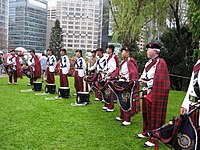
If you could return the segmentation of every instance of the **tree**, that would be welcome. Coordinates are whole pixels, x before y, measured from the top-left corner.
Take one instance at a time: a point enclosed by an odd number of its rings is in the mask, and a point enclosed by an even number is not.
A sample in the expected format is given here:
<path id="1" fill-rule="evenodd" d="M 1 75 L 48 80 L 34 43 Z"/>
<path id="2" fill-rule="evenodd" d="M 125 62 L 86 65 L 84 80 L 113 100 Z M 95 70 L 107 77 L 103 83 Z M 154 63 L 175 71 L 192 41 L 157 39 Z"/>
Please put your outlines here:
<path id="1" fill-rule="evenodd" d="M 63 47 L 63 41 L 62 28 L 60 26 L 60 21 L 58 20 L 55 21 L 55 25 L 53 28 L 52 26 L 50 38 L 49 47 L 53 49 L 53 51 L 57 58 L 58 59 L 60 54 L 59 53 L 59 49 Z"/>
<path id="2" fill-rule="evenodd" d="M 182 0 L 121 0 L 123 1 L 115 0 L 108 0 L 111 8 L 110 8 L 113 18 L 113 26 L 114 34 L 113 40 L 115 41 L 119 40 L 122 45 L 126 45 L 132 48 L 134 47 L 136 41 L 142 32 L 142 27 L 145 27 L 148 32 L 146 38 L 149 38 L 151 34 L 153 42 L 160 39 L 155 37 L 158 30 L 162 36 L 162 40 L 164 48 L 164 57 L 167 61 L 169 72 L 174 74 L 186 76 L 190 76 L 191 71 L 194 64 L 194 60 L 192 58 L 194 50 L 197 46 L 195 40 L 199 40 L 199 23 L 200 18 L 199 1 L 193 0 L 188 0 L 189 2 Z M 180 86 L 175 86 L 175 89 L 186 89 L 188 82 L 185 80 L 178 81 L 180 79 L 176 79 Z M 143 57 L 142 52 L 136 51 L 135 56 L 139 58 Z M 143 64 L 145 59 L 135 59 Z M 167 25 L 167 21 L 174 25 L 170 27 Z M 190 26 L 190 31 L 188 30 L 188 26 Z M 160 51 L 163 53 L 163 50 Z"/>
<path id="3" fill-rule="evenodd" d="M 122 45 L 125 45 L 130 47 L 130 48 L 135 46 L 135 44 L 143 30 L 142 28 L 146 26 L 149 22 L 154 21 L 156 25 L 157 24 L 164 24 L 165 14 L 166 16 L 166 10 L 169 5 L 170 1 L 168 0 L 120 0 L 122 1 L 116 0 L 107 0 L 109 1 L 110 9 L 112 15 L 113 21 L 112 27 L 114 31 L 113 39 L 116 43 L 119 40 Z M 152 33 L 156 30 L 158 29 L 155 28 L 151 29 Z"/>
<path id="4" fill-rule="evenodd" d="M 200 40 L 200 27 L 199 29 L 200 21 L 200 1 L 198 0 L 189 0 L 188 5 L 189 3 L 188 14 L 189 21 L 190 27 L 190 31 L 191 31 L 193 35 L 193 39 L 198 40 Z"/>

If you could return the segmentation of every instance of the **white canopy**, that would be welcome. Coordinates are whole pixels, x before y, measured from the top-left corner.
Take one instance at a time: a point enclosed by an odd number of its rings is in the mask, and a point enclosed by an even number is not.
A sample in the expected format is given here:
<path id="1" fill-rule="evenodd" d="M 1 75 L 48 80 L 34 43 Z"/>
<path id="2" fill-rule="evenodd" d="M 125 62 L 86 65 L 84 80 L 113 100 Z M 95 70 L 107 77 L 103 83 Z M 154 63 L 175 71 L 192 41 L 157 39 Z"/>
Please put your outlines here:
<path id="1" fill-rule="evenodd" d="M 26 52 L 28 51 L 24 48 L 22 47 L 18 47 L 14 50 L 20 52 Z"/>

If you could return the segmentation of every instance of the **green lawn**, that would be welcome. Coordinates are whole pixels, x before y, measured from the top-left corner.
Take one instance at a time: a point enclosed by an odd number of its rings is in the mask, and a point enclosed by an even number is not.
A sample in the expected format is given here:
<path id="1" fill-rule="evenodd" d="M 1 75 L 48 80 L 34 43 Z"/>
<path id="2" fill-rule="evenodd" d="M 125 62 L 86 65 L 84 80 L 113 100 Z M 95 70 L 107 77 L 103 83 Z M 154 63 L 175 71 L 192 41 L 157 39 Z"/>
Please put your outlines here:
<path id="1" fill-rule="evenodd" d="M 101 110 L 103 103 L 94 101 L 94 94 L 90 95 L 91 103 L 84 107 L 74 107 L 70 105 L 75 101 L 75 96 L 73 96 L 69 99 L 65 99 L 52 101 L 46 101 L 44 97 L 51 97 L 57 95 L 37 96 L 33 93 L 20 93 L 21 90 L 30 89 L 27 85 L 28 80 L 25 76 L 23 80 L 18 80 L 18 85 L 7 85 L 7 78 L 1 78 L 0 81 L 0 150 L 20 149 L 24 150 L 29 149 L 44 150 L 56 150 L 60 149 L 67 150 L 135 150 L 145 149 L 142 146 L 145 141 L 146 140 L 134 138 L 136 134 L 142 131 L 142 119 L 141 112 L 132 118 L 132 124 L 127 127 L 120 126 L 120 122 L 115 121 L 114 119 L 119 113 L 119 108 L 118 104 L 115 104 L 115 112 L 108 113 Z M 171 91 L 170 94 L 168 107 L 167 120 L 179 114 L 180 106 L 184 97 L 184 92 Z M 73 78 L 70 77 L 70 85 L 71 95 L 74 95 Z M 162 144 L 159 144 L 159 150 L 170 149 Z M 56 76 L 57 88 L 59 84 L 59 80 Z M 147 148 L 151 150 L 155 148 Z"/>

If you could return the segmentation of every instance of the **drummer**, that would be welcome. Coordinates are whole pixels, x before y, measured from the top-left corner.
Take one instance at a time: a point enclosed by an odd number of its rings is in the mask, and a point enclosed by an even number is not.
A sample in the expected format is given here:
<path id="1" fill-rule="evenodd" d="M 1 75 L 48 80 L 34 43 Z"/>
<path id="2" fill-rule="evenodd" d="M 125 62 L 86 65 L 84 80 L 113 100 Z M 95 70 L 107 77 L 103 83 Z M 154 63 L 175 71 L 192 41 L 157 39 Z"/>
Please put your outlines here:
<path id="1" fill-rule="evenodd" d="M 33 83 L 33 81 L 35 81 L 39 78 L 41 77 L 41 67 L 40 62 L 38 57 L 35 53 L 35 50 L 31 50 L 30 53 L 31 56 L 28 60 L 28 66 L 31 67 L 33 74 L 32 78 L 30 78 L 30 83 L 27 85 L 32 85 Z"/>
<path id="2" fill-rule="evenodd" d="M 97 70 L 97 74 L 99 74 L 101 75 L 97 78 L 103 78 L 103 75 L 105 75 L 100 72 L 105 68 L 107 59 L 104 54 L 103 51 L 105 51 L 101 48 L 98 48 L 96 51 L 96 55 L 99 57 L 96 61 L 93 66 L 92 66 L 88 69 L 91 73 L 93 70 Z M 101 95 L 98 91 L 99 90 L 95 90 L 95 98 L 96 96 L 95 100 L 97 101 L 101 101 L 102 100 L 102 96 Z"/>
<path id="3" fill-rule="evenodd" d="M 15 54 L 15 50 L 11 50 L 10 53 L 10 54 L 7 59 L 6 67 L 7 69 L 5 70 L 9 70 L 11 71 L 7 71 L 7 72 L 9 76 L 9 81 L 8 83 L 9 85 L 12 84 L 12 77 L 14 77 L 14 83 L 16 86 L 17 82 L 17 78 L 20 77 L 20 78 L 22 77 L 21 68 L 20 61 L 20 57 Z"/>
<path id="4" fill-rule="evenodd" d="M 132 58 L 130 57 L 131 49 L 127 47 L 123 47 L 121 50 L 121 53 L 123 60 L 120 65 L 120 69 L 119 73 L 120 79 L 125 81 L 136 80 L 139 78 L 138 71 L 138 67 L 137 63 L 134 58 Z M 117 117 L 116 118 L 117 121 L 123 121 L 122 124 L 123 126 L 127 126 L 131 124 L 131 116 L 135 115 L 136 113 L 139 109 L 139 103 L 137 103 L 132 101 L 132 109 L 127 112 L 123 111 L 123 110 L 120 106 L 120 115 Z M 139 90 L 139 86 L 137 83 L 134 88 L 134 91 L 138 91 Z M 138 93 L 133 95 L 133 99 L 138 99 L 139 97 Z"/>
<path id="5" fill-rule="evenodd" d="M 60 56 L 61 54 L 60 63 L 60 87 L 66 87 L 70 86 L 68 84 L 68 73 L 70 68 L 70 64 L 68 56 L 66 54 L 66 49 L 60 49 Z"/>

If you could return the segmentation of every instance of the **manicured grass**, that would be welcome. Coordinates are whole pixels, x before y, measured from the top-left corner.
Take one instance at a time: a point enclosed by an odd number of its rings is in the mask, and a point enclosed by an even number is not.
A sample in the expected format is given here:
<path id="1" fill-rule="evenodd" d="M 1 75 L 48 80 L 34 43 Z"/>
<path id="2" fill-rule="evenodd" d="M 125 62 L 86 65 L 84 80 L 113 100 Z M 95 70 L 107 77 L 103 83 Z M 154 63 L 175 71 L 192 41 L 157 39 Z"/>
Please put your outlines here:
<path id="1" fill-rule="evenodd" d="M 120 126 L 120 122 L 115 121 L 114 119 L 119 113 L 119 108 L 118 104 L 115 104 L 115 112 L 107 113 L 101 110 L 103 103 L 94 101 L 94 96 L 93 92 L 90 96 L 91 103 L 84 107 L 75 107 L 71 106 L 71 103 L 75 102 L 75 96 L 73 96 L 69 99 L 65 99 L 52 101 L 46 101 L 44 97 L 52 97 L 57 95 L 37 96 L 34 93 L 21 93 L 20 90 L 31 89 L 27 86 L 28 80 L 25 76 L 23 80 L 18 80 L 18 85 L 7 85 L 7 78 L 1 78 L 0 81 L 0 149 L 3 150 L 17 149 L 52 150 L 96 150 L 137 150 L 144 149 L 142 146 L 145 141 L 146 140 L 134 138 L 136 134 L 142 131 L 142 117 L 141 112 L 132 118 L 132 124 L 127 127 Z M 171 91 L 170 94 L 168 107 L 167 120 L 179 115 L 180 107 L 185 94 L 184 92 Z M 73 78 L 69 77 L 71 94 L 74 95 Z M 159 144 L 159 150 L 170 149 L 162 144 Z M 56 76 L 57 88 L 59 85 L 59 78 Z M 155 148 L 147 148 L 151 150 Z"/>

